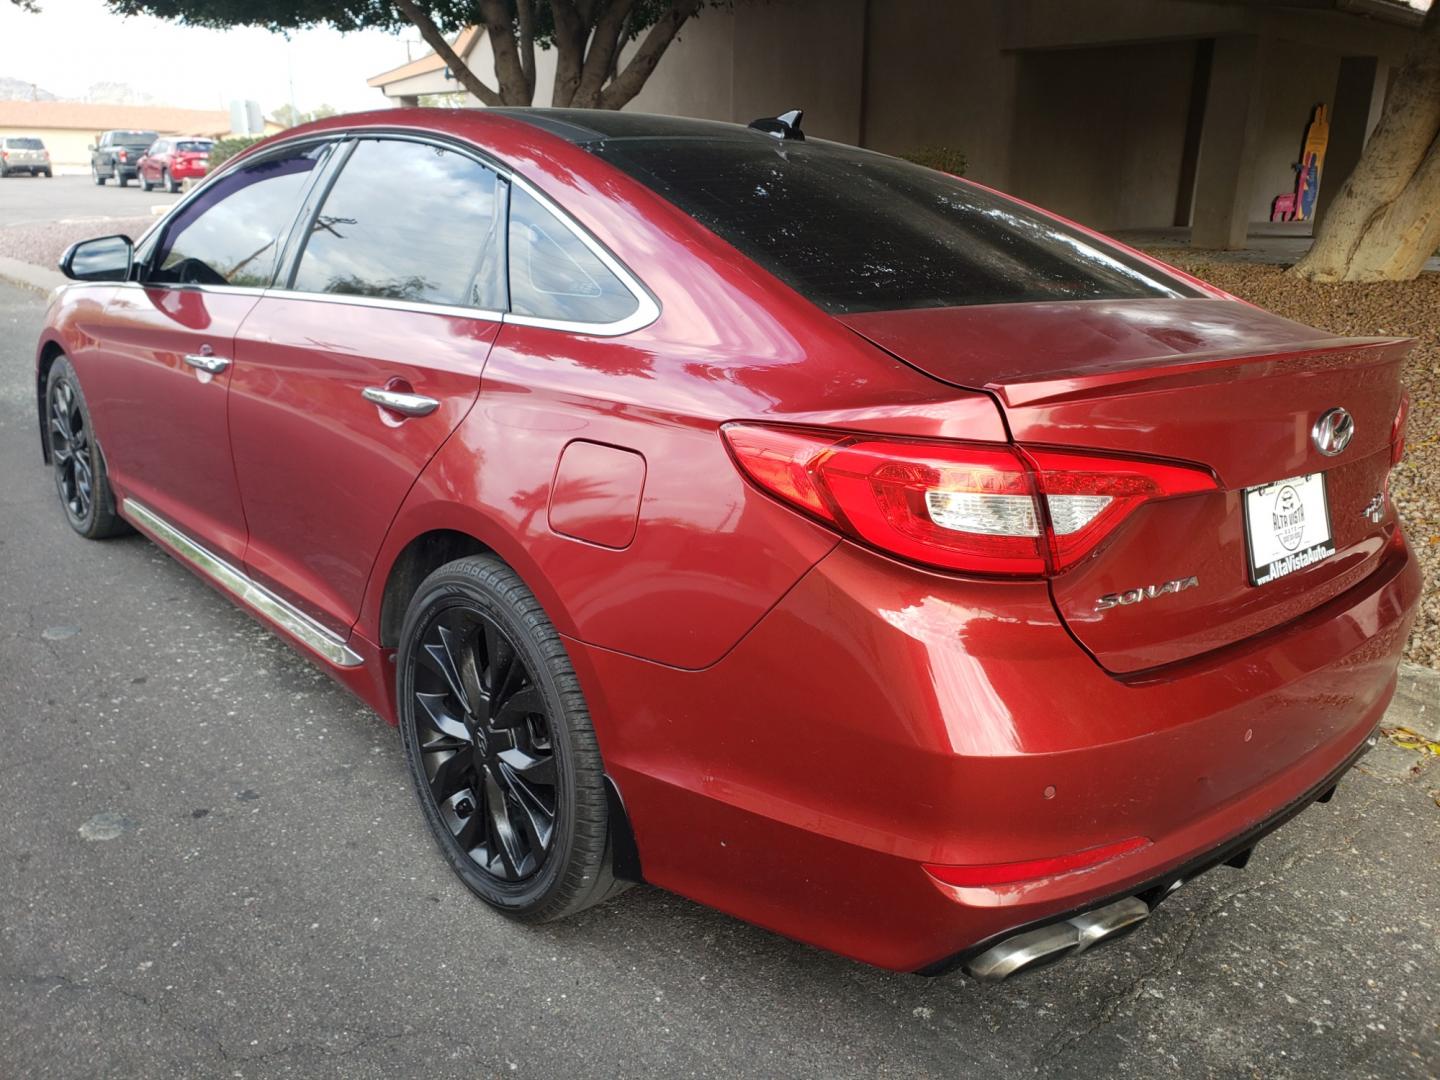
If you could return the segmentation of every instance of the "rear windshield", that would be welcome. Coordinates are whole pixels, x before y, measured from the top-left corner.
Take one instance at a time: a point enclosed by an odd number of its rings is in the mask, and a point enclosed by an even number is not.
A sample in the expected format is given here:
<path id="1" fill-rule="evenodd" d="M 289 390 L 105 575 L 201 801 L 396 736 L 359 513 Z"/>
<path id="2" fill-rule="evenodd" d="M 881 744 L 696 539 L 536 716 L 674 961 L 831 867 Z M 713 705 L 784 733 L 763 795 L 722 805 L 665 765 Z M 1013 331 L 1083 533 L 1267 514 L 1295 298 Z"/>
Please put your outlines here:
<path id="1" fill-rule="evenodd" d="M 613 138 L 591 143 L 586 147 L 657 192 L 822 308 L 834 314 L 1013 302 L 1194 296 L 1184 284 L 1116 250 L 1014 202 L 947 175 L 883 155 L 822 141 L 782 141 L 758 134 L 739 138 Z"/>
<path id="2" fill-rule="evenodd" d="M 153 132 L 117 132 L 112 137 L 112 143 L 128 146 L 143 146 L 147 147 L 157 139 L 157 134 Z"/>
<path id="3" fill-rule="evenodd" d="M 174 149 L 178 151 L 201 152 L 208 152 L 213 144 L 209 141 L 195 140 L 179 140 L 174 145 Z"/>
<path id="4" fill-rule="evenodd" d="M 44 145 L 41 139 L 35 138 L 9 138 L 4 141 L 6 146 L 11 149 L 26 150 L 40 150 L 44 149 Z"/>

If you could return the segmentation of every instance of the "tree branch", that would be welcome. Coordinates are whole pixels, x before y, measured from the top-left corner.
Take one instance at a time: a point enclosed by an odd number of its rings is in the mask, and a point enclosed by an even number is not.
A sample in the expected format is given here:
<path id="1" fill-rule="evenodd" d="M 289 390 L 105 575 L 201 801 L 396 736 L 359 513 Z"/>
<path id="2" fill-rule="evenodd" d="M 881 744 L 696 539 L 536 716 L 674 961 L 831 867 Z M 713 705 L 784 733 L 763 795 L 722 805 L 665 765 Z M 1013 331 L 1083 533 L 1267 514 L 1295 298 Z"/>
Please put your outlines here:
<path id="1" fill-rule="evenodd" d="M 580 81 L 587 31 L 587 26 L 572 0 L 551 0 L 550 4 L 554 23 L 554 37 L 557 60 L 552 97 L 552 107 L 562 108 L 571 106 Z"/>
<path id="2" fill-rule="evenodd" d="M 698 11 L 702 0 L 672 0 L 668 9 L 653 26 L 635 55 L 600 96 L 598 103 L 601 108 L 620 109 L 639 92 L 684 23 Z"/>
<path id="3" fill-rule="evenodd" d="M 531 95 L 515 38 L 512 10 L 508 0 L 481 0 L 480 7 L 481 17 L 491 44 L 501 100 L 507 105 L 527 105 L 531 103 Z"/>
<path id="4" fill-rule="evenodd" d="M 591 36 L 574 102 L 576 107 L 595 107 L 605 82 L 612 73 L 626 19 L 634 5 L 634 0 L 605 0 L 605 5 Z"/>
<path id="5" fill-rule="evenodd" d="M 517 19 L 520 37 L 520 60 L 528 93 L 527 100 L 533 102 L 536 80 L 534 37 L 534 19 L 533 0 L 517 0 Z"/>
<path id="6" fill-rule="evenodd" d="M 412 0 L 393 0 L 394 5 L 419 31 L 422 37 L 445 62 L 455 77 L 465 88 L 485 105 L 494 106 L 502 104 L 499 94 L 483 83 L 459 57 L 426 11 Z"/>

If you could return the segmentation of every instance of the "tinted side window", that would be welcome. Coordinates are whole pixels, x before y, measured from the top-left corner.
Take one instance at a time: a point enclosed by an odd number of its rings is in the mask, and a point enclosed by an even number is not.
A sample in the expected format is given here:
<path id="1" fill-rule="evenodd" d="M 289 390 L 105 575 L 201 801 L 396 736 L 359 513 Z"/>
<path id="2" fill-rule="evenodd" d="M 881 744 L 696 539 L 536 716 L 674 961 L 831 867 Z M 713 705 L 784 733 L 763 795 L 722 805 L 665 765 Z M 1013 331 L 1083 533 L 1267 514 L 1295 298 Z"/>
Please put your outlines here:
<path id="1" fill-rule="evenodd" d="M 509 260 L 510 309 L 515 314 L 570 322 L 607 323 L 621 320 L 635 312 L 639 303 L 630 291 L 574 233 L 531 196 L 518 187 L 512 187 L 508 238 Z"/>
<path id="2" fill-rule="evenodd" d="M 365 140 L 358 144 L 317 214 L 298 265 L 293 288 L 302 291 L 376 297 L 494 309 L 499 307 L 499 284 L 495 230 L 495 174 L 466 155 L 432 145 L 405 141 Z"/>
<path id="3" fill-rule="evenodd" d="M 151 264 L 148 280 L 163 283 L 223 284 L 257 287 L 270 285 L 281 240 L 292 221 L 309 177 L 324 159 L 328 145 L 294 150 L 289 154 L 243 166 L 207 186 L 171 220 Z"/>

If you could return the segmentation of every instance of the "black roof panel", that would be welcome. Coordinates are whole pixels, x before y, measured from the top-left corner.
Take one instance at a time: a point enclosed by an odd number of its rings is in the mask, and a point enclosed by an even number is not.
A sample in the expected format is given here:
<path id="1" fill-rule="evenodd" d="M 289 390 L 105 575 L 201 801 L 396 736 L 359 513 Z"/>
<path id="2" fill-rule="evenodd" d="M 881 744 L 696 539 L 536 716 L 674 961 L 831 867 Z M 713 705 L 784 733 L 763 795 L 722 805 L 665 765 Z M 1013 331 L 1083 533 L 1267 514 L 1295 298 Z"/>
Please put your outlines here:
<path id="1" fill-rule="evenodd" d="M 511 107 L 488 108 L 487 112 L 525 122 L 579 145 L 614 139 L 637 138 L 675 138 L 696 137 L 719 138 L 768 138 L 761 133 L 740 125 L 690 118 L 599 109 L 562 109 Z"/>

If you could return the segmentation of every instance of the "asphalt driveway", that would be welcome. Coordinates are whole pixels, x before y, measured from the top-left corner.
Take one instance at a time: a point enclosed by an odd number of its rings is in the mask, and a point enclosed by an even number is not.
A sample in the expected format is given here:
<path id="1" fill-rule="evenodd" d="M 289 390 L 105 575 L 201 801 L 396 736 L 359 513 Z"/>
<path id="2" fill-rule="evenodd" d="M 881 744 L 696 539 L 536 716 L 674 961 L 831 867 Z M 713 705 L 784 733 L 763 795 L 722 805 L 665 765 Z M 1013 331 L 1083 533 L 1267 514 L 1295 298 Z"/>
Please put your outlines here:
<path id="1" fill-rule="evenodd" d="M 9 177 L 0 182 L 0 227 L 66 220 L 116 218 L 150 217 L 153 206 L 170 205 L 180 197 L 157 190 L 146 193 L 134 179 L 123 189 L 112 179 L 101 185 L 96 185 L 91 177 L 66 175 L 50 178 L 21 176 Z"/>
<path id="2" fill-rule="evenodd" d="M 1247 871 L 1218 870 L 1181 889 L 1134 937 L 1002 986 L 884 973 L 806 948 L 647 887 L 558 926 L 513 926 L 472 900 L 434 853 L 410 793 L 396 734 L 302 658 L 141 538 L 87 544 L 68 531 L 39 458 L 30 384 L 31 351 L 44 305 L 36 295 L 0 285 L 0 1075 L 22 1077 L 740 1076 L 1433 1077 L 1440 1068 L 1440 771 L 1413 753 L 1382 745 L 1343 785 L 1332 804 L 1313 808 L 1262 844 Z"/>

